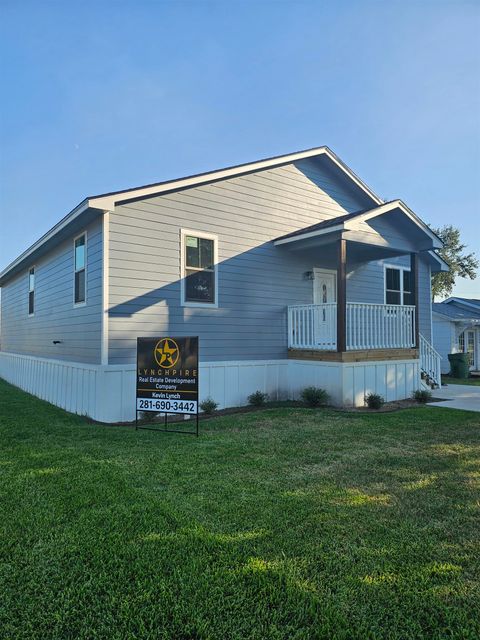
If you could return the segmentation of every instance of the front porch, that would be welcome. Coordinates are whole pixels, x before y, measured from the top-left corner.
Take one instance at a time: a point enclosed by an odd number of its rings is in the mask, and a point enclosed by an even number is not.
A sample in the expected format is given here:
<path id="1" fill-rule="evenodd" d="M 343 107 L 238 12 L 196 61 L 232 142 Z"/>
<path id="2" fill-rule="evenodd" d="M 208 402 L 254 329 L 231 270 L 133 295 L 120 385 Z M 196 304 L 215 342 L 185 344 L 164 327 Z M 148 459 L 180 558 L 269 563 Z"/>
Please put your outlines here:
<path id="1" fill-rule="evenodd" d="M 431 251 L 438 247 L 438 239 L 402 202 L 395 201 L 366 212 L 359 212 L 328 220 L 276 239 L 275 244 L 295 254 L 312 260 L 312 271 L 304 273 L 304 279 L 312 279 L 312 290 L 305 295 L 305 286 L 300 287 L 303 294 L 296 303 L 287 306 L 288 355 L 289 359 L 345 363 L 387 363 L 391 361 L 415 361 L 420 364 L 421 382 L 433 387 L 441 384 L 439 357 L 427 339 L 420 334 L 419 304 L 430 306 L 430 285 Z M 422 320 L 426 334 L 430 335 L 430 323 L 424 310 Z"/>

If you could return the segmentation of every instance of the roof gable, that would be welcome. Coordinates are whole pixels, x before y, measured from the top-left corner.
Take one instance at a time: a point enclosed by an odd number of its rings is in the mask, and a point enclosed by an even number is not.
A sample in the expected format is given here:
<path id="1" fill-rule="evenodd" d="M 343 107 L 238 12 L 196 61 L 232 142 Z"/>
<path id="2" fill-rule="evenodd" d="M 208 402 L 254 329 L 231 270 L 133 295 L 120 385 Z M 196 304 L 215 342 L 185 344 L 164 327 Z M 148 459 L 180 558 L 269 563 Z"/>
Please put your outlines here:
<path id="1" fill-rule="evenodd" d="M 79 219 L 96 212 L 97 215 L 105 211 L 112 211 L 117 204 L 152 197 L 230 178 L 285 165 L 304 159 L 319 157 L 326 158 L 331 165 L 357 189 L 374 205 L 383 202 L 337 155 L 326 146 L 322 146 L 225 168 L 172 180 L 142 186 L 129 189 L 91 196 L 85 199 L 45 234 L 3 270 L 0 274 L 0 287 L 4 284 L 6 280 L 25 267 L 28 261 L 35 259 L 39 252 L 44 252 L 55 244 L 61 233 L 65 233 L 71 225 L 79 223 Z"/>
<path id="2" fill-rule="evenodd" d="M 372 208 L 358 211 L 330 219 L 290 233 L 275 239 L 275 244 L 286 244 L 300 240 L 322 235 L 336 231 L 355 231 L 360 229 L 362 224 L 367 222 L 375 218 L 386 215 L 395 211 L 399 211 L 428 238 L 432 245 L 428 249 L 442 248 L 443 244 L 439 237 L 405 204 L 400 200 L 395 200 L 390 202 L 380 204 Z"/>

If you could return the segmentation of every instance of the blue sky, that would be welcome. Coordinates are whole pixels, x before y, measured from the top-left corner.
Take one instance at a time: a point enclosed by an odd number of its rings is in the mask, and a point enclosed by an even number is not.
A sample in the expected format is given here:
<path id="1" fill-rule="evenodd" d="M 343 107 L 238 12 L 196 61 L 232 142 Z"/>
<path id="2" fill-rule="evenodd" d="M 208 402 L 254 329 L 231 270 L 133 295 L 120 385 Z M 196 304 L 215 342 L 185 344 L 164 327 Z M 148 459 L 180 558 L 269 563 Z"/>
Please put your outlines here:
<path id="1" fill-rule="evenodd" d="M 143 184 L 327 143 L 383 198 L 401 198 L 428 223 L 459 225 L 470 249 L 480 253 L 480 3 L 472 2 L 277 1 L 169 2 L 107 0 L 66 2 L 2 0 L 0 7 L 0 53 L 3 89 L 0 104 L 0 267 L 7 264 L 87 195 Z M 480 281 L 458 281 L 457 295 L 480 297 Z"/>

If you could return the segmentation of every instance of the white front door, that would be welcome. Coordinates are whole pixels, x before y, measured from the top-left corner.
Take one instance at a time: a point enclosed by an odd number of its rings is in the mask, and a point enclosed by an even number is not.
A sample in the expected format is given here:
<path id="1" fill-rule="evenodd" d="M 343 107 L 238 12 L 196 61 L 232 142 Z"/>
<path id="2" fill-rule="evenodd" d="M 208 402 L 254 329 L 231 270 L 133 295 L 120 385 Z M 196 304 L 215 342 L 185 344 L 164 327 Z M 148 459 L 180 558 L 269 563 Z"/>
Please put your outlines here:
<path id="1" fill-rule="evenodd" d="M 326 349 L 336 349 L 336 272 L 317 268 L 314 268 L 313 293 L 313 299 L 314 305 L 322 305 L 315 310 L 315 343 Z"/>

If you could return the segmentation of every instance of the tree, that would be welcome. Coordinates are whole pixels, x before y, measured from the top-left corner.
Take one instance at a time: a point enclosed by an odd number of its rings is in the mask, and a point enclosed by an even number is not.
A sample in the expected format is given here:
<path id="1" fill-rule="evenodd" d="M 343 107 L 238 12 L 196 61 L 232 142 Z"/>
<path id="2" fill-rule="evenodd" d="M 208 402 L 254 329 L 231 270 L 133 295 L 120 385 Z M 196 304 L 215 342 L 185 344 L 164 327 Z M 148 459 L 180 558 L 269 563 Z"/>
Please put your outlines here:
<path id="1" fill-rule="evenodd" d="M 479 262 L 474 253 L 463 253 L 467 246 L 461 243 L 460 236 L 460 230 L 452 225 L 446 225 L 440 228 L 431 227 L 444 243 L 444 247 L 438 250 L 438 254 L 443 258 L 450 268 L 450 272 L 443 272 L 432 274 L 432 301 L 437 297 L 446 297 L 450 295 L 452 291 L 457 277 L 475 279 L 477 275 L 477 270 L 479 266 Z"/>

